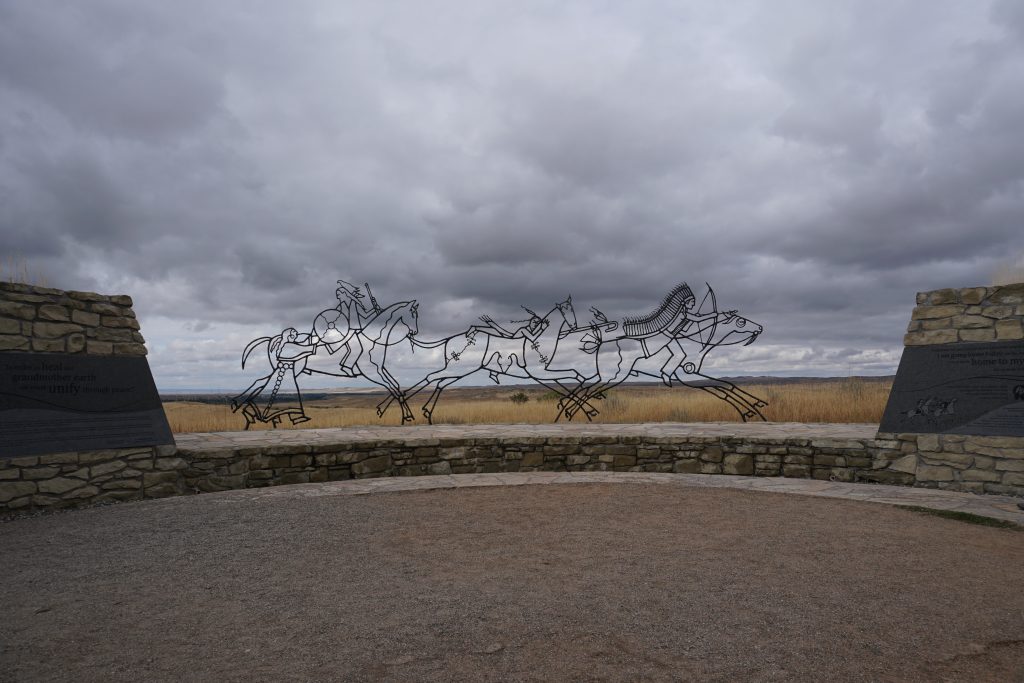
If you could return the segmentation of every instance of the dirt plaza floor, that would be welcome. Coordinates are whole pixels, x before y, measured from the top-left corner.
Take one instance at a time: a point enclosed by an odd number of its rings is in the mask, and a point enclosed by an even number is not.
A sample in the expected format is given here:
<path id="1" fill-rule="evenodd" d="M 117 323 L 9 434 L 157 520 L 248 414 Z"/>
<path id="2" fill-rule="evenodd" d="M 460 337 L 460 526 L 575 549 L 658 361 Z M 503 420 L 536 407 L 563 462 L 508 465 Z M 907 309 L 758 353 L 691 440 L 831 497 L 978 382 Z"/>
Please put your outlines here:
<path id="1" fill-rule="evenodd" d="M 1024 531 L 979 526 L 870 503 L 756 491 L 630 483 L 582 483 L 405 491 L 364 495 L 310 495 L 314 485 L 275 488 L 272 495 L 236 491 L 97 508 L 0 522 L 0 680 L 9 681 L 332 681 L 750 680 L 755 681 L 1022 681 L 1024 671 Z"/>

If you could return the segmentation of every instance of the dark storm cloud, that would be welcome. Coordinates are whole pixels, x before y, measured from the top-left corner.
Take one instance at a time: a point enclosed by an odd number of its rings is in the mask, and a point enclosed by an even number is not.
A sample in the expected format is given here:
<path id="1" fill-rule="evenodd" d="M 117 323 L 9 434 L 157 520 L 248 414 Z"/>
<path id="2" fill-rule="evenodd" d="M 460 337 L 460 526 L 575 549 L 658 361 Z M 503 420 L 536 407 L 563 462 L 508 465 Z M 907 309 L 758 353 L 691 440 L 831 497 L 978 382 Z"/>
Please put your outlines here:
<path id="1" fill-rule="evenodd" d="M 163 382 L 196 385 L 205 371 L 227 385 L 239 350 L 250 337 L 309 324 L 318 311 L 333 305 L 336 279 L 368 282 L 381 302 L 418 298 L 424 337 L 439 336 L 471 324 L 477 315 L 522 319 L 520 304 L 544 311 L 571 292 L 581 320 L 593 304 L 614 318 L 649 311 L 674 284 L 686 279 L 703 298 L 705 280 L 714 284 L 721 308 L 737 308 L 768 328 L 762 340 L 721 360 L 733 372 L 891 372 L 915 290 L 986 283 L 994 269 L 1024 256 L 1024 135 L 1024 13 L 1019 2 L 903 2 L 865 7 L 806 2 L 601 5 L 587 2 L 471 3 L 163 3 L 90 0 L 76 3 L 0 3 L 0 247 L 57 286 L 132 293 Z"/>

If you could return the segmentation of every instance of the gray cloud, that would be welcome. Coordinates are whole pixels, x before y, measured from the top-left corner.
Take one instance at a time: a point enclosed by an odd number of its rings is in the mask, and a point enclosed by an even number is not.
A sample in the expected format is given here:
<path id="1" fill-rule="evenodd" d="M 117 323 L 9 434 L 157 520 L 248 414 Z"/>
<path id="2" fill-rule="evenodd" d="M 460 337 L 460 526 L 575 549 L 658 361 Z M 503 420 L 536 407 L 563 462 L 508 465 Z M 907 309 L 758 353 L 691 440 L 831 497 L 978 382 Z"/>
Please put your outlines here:
<path id="1" fill-rule="evenodd" d="M 867 9 L 807 2 L 608 5 L 532 2 L 511 8 L 489 3 L 264 3 L 143 3 L 91 0 L 85 3 L 4 3 L 0 14 L 0 251 L 22 259 L 53 286 L 133 294 L 160 383 L 229 386 L 239 340 L 292 325 L 302 328 L 334 300 L 335 279 L 370 282 L 379 300 L 419 299 L 424 336 L 439 336 L 467 326 L 482 312 L 499 318 L 522 318 L 521 304 L 545 309 L 572 291 L 580 316 L 593 304 L 612 317 L 648 311 L 675 282 L 713 283 L 722 307 L 739 309 L 768 328 L 759 344 L 722 358 L 723 372 L 891 372 L 915 290 L 986 283 L 997 266 L 1024 254 L 1024 137 L 1024 16 L 1018 2 L 904 2 Z"/>

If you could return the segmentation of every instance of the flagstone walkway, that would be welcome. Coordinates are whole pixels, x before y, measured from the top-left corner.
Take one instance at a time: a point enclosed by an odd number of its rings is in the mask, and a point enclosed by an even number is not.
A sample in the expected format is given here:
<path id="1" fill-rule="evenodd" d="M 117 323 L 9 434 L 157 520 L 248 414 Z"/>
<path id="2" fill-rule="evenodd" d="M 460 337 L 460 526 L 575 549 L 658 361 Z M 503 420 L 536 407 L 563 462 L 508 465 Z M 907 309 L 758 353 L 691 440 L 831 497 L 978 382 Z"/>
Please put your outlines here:
<path id="1" fill-rule="evenodd" d="M 1019 506 L 1023 499 L 1008 496 L 984 495 L 932 489 L 859 483 L 849 483 L 791 478 L 633 472 L 528 472 L 517 473 L 470 474 L 362 479 L 313 484 L 301 484 L 220 492 L 213 497 L 217 502 L 226 504 L 255 500 L 263 501 L 341 495 L 362 495 L 380 493 L 473 487 L 598 483 L 631 484 L 654 484 L 674 486 L 747 490 L 844 499 L 895 505 L 916 506 L 939 510 L 953 510 L 1013 522 L 1024 526 L 1024 511 Z"/>

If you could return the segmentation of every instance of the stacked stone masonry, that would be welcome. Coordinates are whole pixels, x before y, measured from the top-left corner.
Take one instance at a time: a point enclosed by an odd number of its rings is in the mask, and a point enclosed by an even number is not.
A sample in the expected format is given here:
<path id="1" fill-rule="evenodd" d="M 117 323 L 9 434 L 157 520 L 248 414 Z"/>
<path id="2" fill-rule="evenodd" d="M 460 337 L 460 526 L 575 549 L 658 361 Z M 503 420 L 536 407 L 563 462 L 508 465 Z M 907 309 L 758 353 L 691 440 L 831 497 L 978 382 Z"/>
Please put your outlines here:
<path id="1" fill-rule="evenodd" d="M 966 342 L 983 342 L 1024 340 L 1024 282 L 1011 285 L 957 289 L 946 289 L 917 293 L 917 302 L 903 342 L 908 346 L 944 344 Z"/>
<path id="2" fill-rule="evenodd" d="M 98 451 L 25 457 L 0 461 L 0 510 L 21 511 L 256 487 L 391 476 L 499 472 L 576 471 L 667 472 L 796 477 L 849 482 L 870 482 L 1024 496 L 1024 452 L 1019 439 L 902 434 L 858 439 L 826 438 L 758 438 L 747 436 L 668 436 L 604 435 L 473 438 L 415 438 L 378 440 L 353 438 L 343 430 L 309 430 L 309 440 L 250 442 L 245 445 L 228 445 L 223 435 L 179 435 L 179 445 L 128 451 Z"/>
<path id="3" fill-rule="evenodd" d="M 0 282 L 0 351 L 85 354 L 98 355 L 146 355 L 146 349 L 132 305 L 132 298 L 122 295 L 107 296 L 89 292 L 65 291 L 16 283 Z"/>

